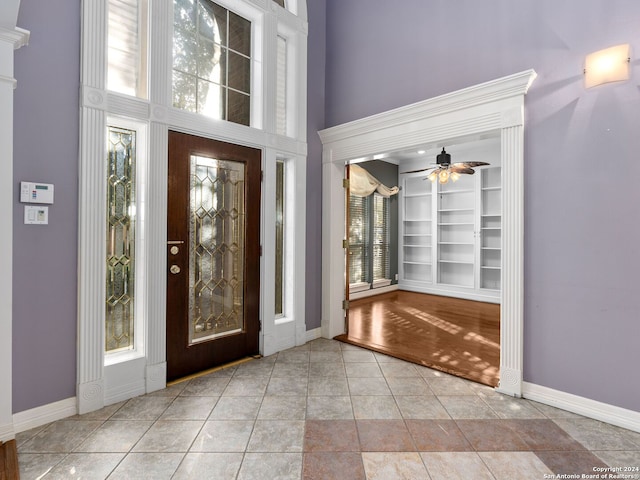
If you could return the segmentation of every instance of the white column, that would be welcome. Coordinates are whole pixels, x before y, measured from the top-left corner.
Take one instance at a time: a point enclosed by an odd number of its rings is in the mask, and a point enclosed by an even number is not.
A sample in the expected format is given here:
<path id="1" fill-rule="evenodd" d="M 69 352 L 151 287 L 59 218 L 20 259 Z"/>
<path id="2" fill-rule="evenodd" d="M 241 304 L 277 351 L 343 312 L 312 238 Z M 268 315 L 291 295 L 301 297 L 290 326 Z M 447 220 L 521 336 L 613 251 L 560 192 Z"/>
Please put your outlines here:
<path id="1" fill-rule="evenodd" d="M 4 229 L 0 237 L 0 249 L 4 257 L 3 267 L 0 271 L 0 386 L 0 443 L 14 438 L 12 413 L 12 264 L 14 186 L 13 175 L 13 98 L 16 81 L 13 77 L 14 50 L 28 43 L 29 32 L 18 28 L 10 29 L 0 27 L 0 146 L 0 168 L 2 172 L 0 179 L 0 221 Z M 15 2 L 15 13 L 17 16 L 17 6 L 20 2 Z"/>
<path id="2" fill-rule="evenodd" d="M 327 339 L 345 333 L 345 315 L 341 305 L 345 295 L 345 273 L 344 250 L 341 243 L 345 237 L 345 206 L 344 201 L 345 195 L 342 183 L 344 176 L 344 163 L 331 163 L 331 151 L 324 150 L 323 181 L 322 258 L 322 336 Z"/>
<path id="3" fill-rule="evenodd" d="M 501 131 L 502 181 L 502 286 L 500 342 L 501 347 L 500 364 L 500 381 L 496 391 L 517 397 L 522 397 L 523 367 L 523 316 L 524 274 L 523 270 L 524 242 L 523 143 L 524 133 L 522 107 L 505 115 L 504 119 L 510 124 L 515 121 L 516 125 L 505 126 Z"/>

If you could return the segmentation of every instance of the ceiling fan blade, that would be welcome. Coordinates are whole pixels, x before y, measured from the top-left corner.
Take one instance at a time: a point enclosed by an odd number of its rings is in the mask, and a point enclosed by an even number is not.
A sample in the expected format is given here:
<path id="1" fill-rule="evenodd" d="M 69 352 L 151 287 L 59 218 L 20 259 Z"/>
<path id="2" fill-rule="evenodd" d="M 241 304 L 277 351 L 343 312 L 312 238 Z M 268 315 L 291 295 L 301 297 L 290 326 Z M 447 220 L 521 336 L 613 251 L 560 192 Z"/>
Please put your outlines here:
<path id="1" fill-rule="evenodd" d="M 458 162 L 460 163 L 455 163 L 451 166 L 460 166 L 468 168 L 475 167 L 491 165 L 489 163 L 485 162 Z"/>
<path id="2" fill-rule="evenodd" d="M 449 168 L 450 171 L 455 173 L 472 175 L 476 172 L 471 168 L 466 167 L 462 164 L 455 164 Z"/>
<path id="3" fill-rule="evenodd" d="M 399 172 L 405 174 L 411 173 L 415 173 L 427 171 L 432 170 L 435 168 L 437 168 L 438 167 L 434 165 L 427 168 L 415 170 L 403 172 Z"/>

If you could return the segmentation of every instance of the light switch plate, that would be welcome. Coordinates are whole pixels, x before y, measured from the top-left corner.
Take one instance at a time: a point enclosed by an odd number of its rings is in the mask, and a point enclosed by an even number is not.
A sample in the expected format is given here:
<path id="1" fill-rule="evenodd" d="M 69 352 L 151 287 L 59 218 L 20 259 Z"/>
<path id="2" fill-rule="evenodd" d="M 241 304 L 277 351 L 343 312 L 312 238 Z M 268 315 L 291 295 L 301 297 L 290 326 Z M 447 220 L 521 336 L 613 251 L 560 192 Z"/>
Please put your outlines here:
<path id="1" fill-rule="evenodd" d="M 44 225 L 48 224 L 48 206 L 37 206 L 25 205 L 24 210 L 24 224 Z"/>

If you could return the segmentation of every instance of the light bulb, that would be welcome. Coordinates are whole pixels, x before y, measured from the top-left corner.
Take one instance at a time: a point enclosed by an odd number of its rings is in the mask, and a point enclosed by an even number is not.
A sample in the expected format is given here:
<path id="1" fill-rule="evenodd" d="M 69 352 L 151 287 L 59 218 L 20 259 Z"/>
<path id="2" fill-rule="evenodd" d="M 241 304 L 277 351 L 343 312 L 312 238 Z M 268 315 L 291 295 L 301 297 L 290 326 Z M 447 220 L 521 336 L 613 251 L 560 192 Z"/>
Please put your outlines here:
<path id="1" fill-rule="evenodd" d="M 460 174 L 456 172 L 452 172 L 450 175 L 450 179 L 454 182 L 455 182 L 460 178 Z"/>
<path id="2" fill-rule="evenodd" d="M 429 181 L 430 180 L 433 184 L 437 178 L 437 176 L 436 172 L 432 172 L 428 177 Z"/>
<path id="3" fill-rule="evenodd" d="M 442 170 L 438 175 L 438 179 L 440 184 L 445 184 L 448 182 L 449 178 L 450 175 L 448 170 Z"/>

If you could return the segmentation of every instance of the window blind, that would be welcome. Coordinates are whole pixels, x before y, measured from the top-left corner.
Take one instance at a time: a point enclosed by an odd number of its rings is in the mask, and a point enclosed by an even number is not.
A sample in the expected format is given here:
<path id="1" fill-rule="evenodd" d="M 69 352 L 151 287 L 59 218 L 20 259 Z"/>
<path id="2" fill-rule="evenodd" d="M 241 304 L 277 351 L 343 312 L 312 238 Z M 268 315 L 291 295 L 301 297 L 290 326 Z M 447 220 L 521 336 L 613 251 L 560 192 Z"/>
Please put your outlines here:
<path id="1" fill-rule="evenodd" d="M 369 242 L 370 220 L 369 197 L 361 197 L 350 194 L 349 209 L 350 220 L 349 231 L 349 254 L 348 258 L 349 274 L 349 284 L 367 282 L 368 277 L 369 255 Z"/>
<path id="2" fill-rule="evenodd" d="M 389 272 L 390 268 L 389 259 L 389 198 L 385 198 L 377 193 L 373 195 L 373 238 L 372 242 L 373 246 L 373 281 L 389 278 Z"/>
<path id="3" fill-rule="evenodd" d="M 146 0 L 110 0 L 108 4 L 108 56 L 107 85 L 108 89 L 119 93 L 146 98 L 146 17 L 147 9 Z"/>
<path id="4" fill-rule="evenodd" d="M 281 135 L 287 135 L 287 107 L 286 103 L 287 89 L 287 40 L 281 36 L 277 36 L 277 63 L 276 67 L 277 71 L 276 90 L 276 125 L 277 133 Z"/>

